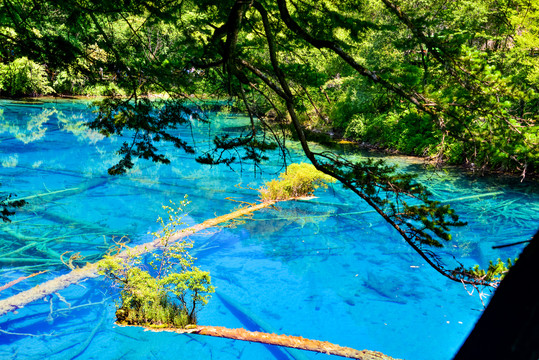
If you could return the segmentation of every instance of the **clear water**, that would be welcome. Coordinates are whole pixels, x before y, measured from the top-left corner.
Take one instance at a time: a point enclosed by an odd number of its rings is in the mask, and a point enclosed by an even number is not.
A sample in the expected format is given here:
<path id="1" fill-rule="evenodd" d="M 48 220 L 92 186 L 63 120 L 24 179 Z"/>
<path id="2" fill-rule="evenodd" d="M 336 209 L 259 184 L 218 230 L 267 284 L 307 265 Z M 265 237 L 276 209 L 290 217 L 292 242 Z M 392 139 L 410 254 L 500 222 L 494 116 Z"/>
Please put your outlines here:
<path id="1" fill-rule="evenodd" d="M 421 360 L 451 359 L 481 314 L 482 305 L 476 293 L 469 295 L 464 287 L 442 277 L 422 261 L 385 222 L 352 194 L 336 185 L 312 201 L 282 203 L 275 209 L 262 210 L 235 228 L 216 228 L 194 236 L 197 266 L 210 271 L 217 290 L 209 305 L 199 313 L 199 324 L 273 332 L 324 340 L 358 349 L 377 350 L 394 357 Z M 156 217 L 162 214 L 161 205 L 188 195 L 191 202 L 186 227 L 234 210 L 240 201 L 257 202 L 256 189 L 282 169 L 276 153 L 263 168 L 264 173 L 254 172 L 250 163 L 234 169 L 198 165 L 190 156 L 165 148 L 174 161 L 168 167 L 141 160 L 129 176 L 111 177 L 105 173 L 123 139 L 108 139 L 85 129 L 82 124 L 93 116 L 84 103 L 73 101 L 22 103 L 0 100 L 0 191 L 17 193 L 19 198 L 27 198 L 29 204 L 19 211 L 10 224 L 0 224 L 0 285 L 41 270 L 50 270 L 1 292 L 2 299 L 68 271 L 58 258 L 65 251 L 77 252 L 94 262 L 121 236 L 127 235 L 133 245 L 150 240 L 149 231 L 157 230 Z M 0 318 L 0 359 L 184 359 L 325 359 L 331 356 L 216 338 L 148 332 L 113 325 L 116 291 L 100 278 L 77 284 Z M 424 171 L 418 161 L 404 158 L 390 158 L 406 171 L 415 171 L 441 201 L 450 202 L 470 225 L 459 230 L 442 255 L 447 264 L 454 265 L 453 256 L 465 265 L 487 265 L 489 259 L 516 257 L 523 246 L 494 250 L 491 246 L 529 239 L 538 228 L 539 188 L 513 180 L 471 178 L 461 174 Z M 234 114 L 211 114 L 214 125 L 195 125 L 180 132 L 195 142 L 198 150 L 205 150 L 214 134 L 241 131 L 248 119 Z M 293 162 L 305 161 L 298 149 L 290 151 Z M 365 156 L 343 148 L 348 157 Z"/>

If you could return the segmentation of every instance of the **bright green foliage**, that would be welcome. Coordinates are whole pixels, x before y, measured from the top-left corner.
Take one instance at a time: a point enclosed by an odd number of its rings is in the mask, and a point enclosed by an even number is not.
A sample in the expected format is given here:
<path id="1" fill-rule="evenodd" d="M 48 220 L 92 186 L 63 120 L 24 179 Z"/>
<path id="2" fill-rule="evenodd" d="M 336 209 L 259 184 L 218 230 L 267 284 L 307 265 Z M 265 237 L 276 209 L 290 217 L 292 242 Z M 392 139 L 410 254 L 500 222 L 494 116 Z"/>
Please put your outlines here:
<path id="1" fill-rule="evenodd" d="M 438 144 L 440 135 L 428 117 L 422 116 L 412 109 L 408 109 L 400 111 L 394 110 L 386 112 L 382 114 L 375 114 L 368 112 L 353 115 L 350 122 L 346 124 L 345 137 L 355 140 L 396 150 L 409 155 L 421 156 L 434 154 Z"/>
<path id="2" fill-rule="evenodd" d="M 6 65 L 0 64 L 0 90 L 11 96 L 31 96 L 47 94 L 54 92 L 50 86 L 44 66 L 40 65 L 33 61 L 25 57 L 21 57 Z"/>
<path id="3" fill-rule="evenodd" d="M 318 83 L 304 84 L 313 97 L 318 93 L 317 112 L 327 115 L 329 121 L 319 120 L 316 126 L 341 131 L 348 138 L 397 150 L 407 154 L 426 155 L 447 163 L 465 165 L 474 170 L 498 170 L 525 173 L 537 171 L 538 163 L 538 89 L 537 76 L 539 69 L 537 19 L 537 1 L 504 2 L 480 1 L 441 2 L 436 0 L 395 2 L 386 0 L 352 5 L 345 2 L 323 2 L 318 5 L 303 2 L 290 11 L 304 29 L 340 28 L 332 34 L 322 30 L 311 31 L 312 35 L 324 40 L 333 40 L 356 58 L 357 62 L 409 95 L 387 90 L 393 87 L 373 81 L 368 76 L 358 77 L 355 69 L 340 65 L 337 58 L 324 53 L 326 61 L 316 59 L 328 77 L 317 92 Z M 327 19 L 330 11 L 336 12 L 335 18 Z M 425 106 L 409 106 L 417 101 Z M 349 36 L 337 35 L 347 31 Z"/>
<path id="4" fill-rule="evenodd" d="M 501 280 L 514 264 L 512 263 L 517 261 L 517 259 L 512 261 L 509 257 L 506 264 L 498 258 L 497 262 L 494 264 L 491 260 L 487 271 L 480 269 L 477 264 L 473 269 L 468 270 L 472 276 L 483 279 L 489 282 L 497 281 Z"/>
<path id="5" fill-rule="evenodd" d="M 53 84 L 53 87 L 57 93 L 62 94 L 68 94 L 79 95 L 84 93 L 84 89 L 85 83 L 84 77 L 80 73 L 73 75 L 67 70 L 63 70 L 57 75 Z"/>
<path id="6" fill-rule="evenodd" d="M 312 195 L 317 188 L 327 188 L 327 183 L 334 183 L 336 180 L 316 169 L 313 165 L 305 163 L 298 164 L 294 163 L 287 167 L 286 171 L 279 175 L 280 180 L 272 180 L 266 183 L 264 187 L 260 189 L 261 197 L 264 201 L 273 200 L 282 200 Z"/>
<path id="7" fill-rule="evenodd" d="M 183 200 L 178 207 L 162 206 L 168 213 L 169 222 L 165 223 L 161 216 L 158 220 L 164 228 L 154 234 L 162 243 L 162 251 L 158 253 L 152 253 L 149 263 L 149 269 L 143 264 L 140 256 L 129 257 L 113 256 L 108 256 L 99 263 L 100 271 L 112 280 L 121 290 L 121 296 L 116 313 L 118 323 L 132 325 L 139 325 L 157 327 L 185 327 L 189 325 L 196 325 L 196 315 L 201 306 L 206 305 L 215 289 L 211 284 L 210 274 L 194 266 L 194 258 L 186 251 L 194 245 L 188 240 L 170 244 L 169 240 L 182 224 L 180 214 L 188 203 L 187 199 Z"/>
<path id="8" fill-rule="evenodd" d="M 92 96 L 106 96 L 110 97 L 121 96 L 125 96 L 126 94 L 124 90 L 117 86 L 114 82 L 103 84 L 97 84 L 93 85 L 83 88 L 81 92 L 85 95 Z"/>
<path id="9" fill-rule="evenodd" d="M 151 326 L 170 326 L 185 327 L 190 323 L 186 312 L 181 310 L 179 306 L 170 300 L 170 298 L 159 282 L 146 271 L 138 267 L 133 267 L 126 264 L 121 264 L 115 259 L 107 259 L 102 264 L 105 274 L 116 281 L 122 287 L 121 294 L 121 299 L 116 312 L 117 322 L 121 324 Z M 111 262 L 116 262 L 113 266 Z"/>

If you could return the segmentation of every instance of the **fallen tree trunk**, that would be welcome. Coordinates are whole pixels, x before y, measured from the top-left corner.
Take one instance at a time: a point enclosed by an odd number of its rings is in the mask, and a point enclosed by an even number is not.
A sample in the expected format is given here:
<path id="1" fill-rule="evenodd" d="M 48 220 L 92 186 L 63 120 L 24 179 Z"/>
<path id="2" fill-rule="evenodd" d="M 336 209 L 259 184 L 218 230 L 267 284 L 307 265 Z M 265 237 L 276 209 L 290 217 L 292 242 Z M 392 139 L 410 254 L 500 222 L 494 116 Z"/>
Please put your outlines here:
<path id="1" fill-rule="evenodd" d="M 0 316 L 18 309 L 34 301 L 68 287 L 85 279 L 98 276 L 99 261 L 71 271 L 70 273 L 60 276 L 3 300 L 0 300 Z M 168 238 L 168 243 L 174 242 L 198 232 L 254 212 L 273 205 L 277 202 L 274 201 L 268 201 L 248 207 L 245 207 L 231 213 L 207 220 L 201 223 L 182 230 L 174 234 Z M 160 237 L 151 242 L 143 244 L 127 249 L 116 255 L 118 257 L 125 258 L 151 252 L 158 249 L 163 245 Z"/>
<path id="2" fill-rule="evenodd" d="M 271 345 L 275 345 L 333 355 L 349 358 L 365 360 L 397 360 L 382 353 L 368 350 L 357 350 L 349 347 L 345 347 L 325 341 L 312 340 L 297 336 L 279 335 L 260 332 L 253 332 L 242 329 L 231 329 L 223 327 L 207 326 L 197 326 L 196 328 L 190 329 L 162 328 L 150 328 L 144 327 L 145 330 L 159 332 L 175 332 L 181 334 L 189 334 L 204 335 L 244 341 L 255 342 Z"/>

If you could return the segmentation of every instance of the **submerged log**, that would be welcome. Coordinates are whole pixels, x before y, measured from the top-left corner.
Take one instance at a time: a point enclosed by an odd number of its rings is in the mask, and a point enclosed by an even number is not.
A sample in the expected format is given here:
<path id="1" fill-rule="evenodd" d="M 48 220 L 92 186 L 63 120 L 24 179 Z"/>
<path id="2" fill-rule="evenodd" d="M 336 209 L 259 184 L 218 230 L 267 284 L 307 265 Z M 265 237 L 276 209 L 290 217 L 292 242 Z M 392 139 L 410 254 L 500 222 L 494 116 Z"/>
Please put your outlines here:
<path id="1" fill-rule="evenodd" d="M 148 331 L 165 332 L 175 332 L 181 334 L 189 334 L 204 335 L 244 341 L 255 342 L 271 345 L 275 345 L 333 355 L 349 358 L 365 360 L 398 360 L 376 351 L 364 350 L 357 350 L 349 347 L 345 347 L 325 341 L 312 340 L 297 336 L 282 335 L 248 331 L 244 329 L 231 329 L 223 327 L 209 326 L 197 326 L 196 328 L 190 329 L 162 328 L 143 328 Z"/>
<path id="2" fill-rule="evenodd" d="M 95 263 L 89 264 L 81 268 L 75 269 L 64 275 L 52 279 L 44 283 L 0 301 L 0 316 L 23 307 L 28 304 L 85 279 L 98 276 L 99 262 Z M 253 206 L 241 208 L 231 213 L 207 220 L 201 223 L 179 231 L 167 239 L 169 244 L 198 232 L 246 215 L 270 206 L 274 205 L 276 201 L 268 201 Z M 126 258 L 136 256 L 151 252 L 160 248 L 163 242 L 161 238 L 157 238 L 151 242 L 139 245 L 121 252 L 115 257 Z"/>
<path id="3" fill-rule="evenodd" d="M 0 316 L 19 309 L 32 302 L 54 293 L 80 281 L 89 278 L 98 276 L 97 273 L 97 264 L 89 264 L 82 268 L 74 270 L 67 274 L 55 278 L 44 283 L 38 285 L 28 290 L 21 292 L 6 299 L 0 301 Z"/>
<path id="4" fill-rule="evenodd" d="M 0 292 L 15 285 L 20 282 L 32 277 L 39 275 L 48 271 L 49 270 L 46 270 L 35 273 L 34 273 L 28 276 L 23 276 L 9 282 L 2 286 L 0 286 Z"/>

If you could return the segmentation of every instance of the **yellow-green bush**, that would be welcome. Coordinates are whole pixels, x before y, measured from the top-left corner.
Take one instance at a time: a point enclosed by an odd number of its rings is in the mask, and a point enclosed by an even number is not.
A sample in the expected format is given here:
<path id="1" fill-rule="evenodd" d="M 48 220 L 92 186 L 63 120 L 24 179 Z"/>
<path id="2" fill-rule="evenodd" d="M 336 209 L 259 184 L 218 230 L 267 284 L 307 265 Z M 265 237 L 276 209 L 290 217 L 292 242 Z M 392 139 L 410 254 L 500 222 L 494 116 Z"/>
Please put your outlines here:
<path id="1" fill-rule="evenodd" d="M 288 166 L 286 172 L 280 174 L 280 180 L 273 180 L 266 182 L 265 186 L 260 189 L 261 198 L 265 201 L 274 200 L 281 200 L 312 195 L 315 190 L 320 187 L 327 188 L 327 183 L 332 183 L 336 180 L 330 176 L 323 173 L 315 168 L 312 164 L 303 163 L 299 164 L 295 163 Z"/>

